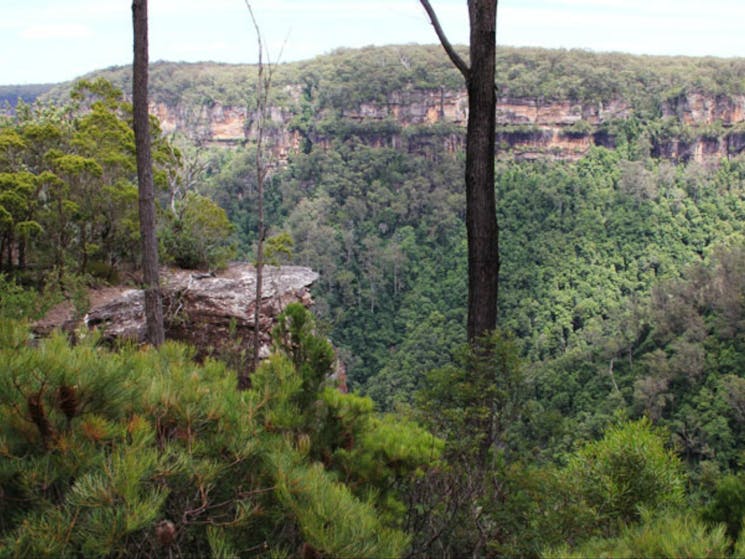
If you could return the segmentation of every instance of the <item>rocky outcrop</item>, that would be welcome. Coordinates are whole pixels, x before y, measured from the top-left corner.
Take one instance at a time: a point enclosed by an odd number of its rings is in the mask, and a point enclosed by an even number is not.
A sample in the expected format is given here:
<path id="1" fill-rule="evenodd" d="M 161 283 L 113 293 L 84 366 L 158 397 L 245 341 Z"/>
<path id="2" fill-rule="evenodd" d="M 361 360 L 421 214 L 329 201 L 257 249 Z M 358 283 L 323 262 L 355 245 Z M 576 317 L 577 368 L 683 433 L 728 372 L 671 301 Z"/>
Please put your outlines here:
<path id="1" fill-rule="evenodd" d="M 663 103 L 662 110 L 663 116 L 677 119 L 686 125 L 710 125 L 718 122 L 725 126 L 730 126 L 745 121 L 745 95 L 738 95 L 734 96 L 722 95 L 709 96 L 696 92 L 689 92 L 673 96 Z"/>
<path id="2" fill-rule="evenodd" d="M 253 339 L 255 302 L 255 268 L 247 264 L 234 264 L 218 274 L 205 274 L 187 270 L 164 270 L 161 277 L 167 338 L 186 342 L 196 347 L 200 356 L 251 349 Z M 105 294 L 91 293 L 91 308 L 81 320 L 74 320 L 71 305 L 68 314 L 61 309 L 54 309 L 48 317 L 36 324 L 34 330 L 41 336 L 58 327 L 72 333 L 82 326 L 99 329 L 104 339 L 112 341 L 131 340 L 141 344 L 145 339 L 144 292 L 138 289 L 110 288 Z M 261 354 L 268 355 L 271 330 L 277 317 L 288 304 L 297 301 L 309 307 L 313 303 L 308 289 L 319 275 L 309 268 L 287 266 L 279 267 L 265 266 L 260 313 Z"/>
<path id="3" fill-rule="evenodd" d="M 545 158 L 571 160 L 581 157 L 594 145 L 615 147 L 615 139 L 602 125 L 627 118 L 633 114 L 633 107 L 622 98 L 602 103 L 524 98 L 506 95 L 499 98 L 497 108 L 498 144 L 502 156 L 519 159 Z M 334 116 L 359 127 L 377 123 L 390 124 L 382 129 L 358 135 L 372 145 L 393 147 L 419 153 L 435 150 L 455 151 L 462 148 L 468 112 L 466 90 L 408 88 L 388 94 L 386 100 L 363 102 Z M 742 152 L 740 133 L 732 137 L 729 128 L 745 121 L 745 95 L 729 96 L 725 95 L 709 96 L 694 91 L 671 97 L 661 103 L 660 111 L 663 116 L 690 127 L 720 126 L 725 129 L 715 143 L 710 136 L 658 139 L 652 148 L 655 155 L 683 161 L 726 157 Z M 230 145 L 244 142 L 255 137 L 255 117 L 244 107 L 232 107 L 214 103 L 200 107 L 172 106 L 161 103 L 151 105 L 151 112 L 159 118 L 165 132 L 182 131 L 198 142 Z M 272 146 L 275 161 L 282 162 L 292 153 L 301 150 L 303 135 L 292 126 L 292 120 L 299 111 L 297 106 L 272 108 L 267 144 Z M 307 139 L 322 149 L 330 146 L 333 138 L 315 129 Z M 289 86 L 284 96 L 290 105 L 299 103 L 299 92 Z M 323 109 L 317 109 L 313 119 L 319 123 L 330 116 Z M 444 134 L 438 125 L 449 125 L 453 130 Z"/>

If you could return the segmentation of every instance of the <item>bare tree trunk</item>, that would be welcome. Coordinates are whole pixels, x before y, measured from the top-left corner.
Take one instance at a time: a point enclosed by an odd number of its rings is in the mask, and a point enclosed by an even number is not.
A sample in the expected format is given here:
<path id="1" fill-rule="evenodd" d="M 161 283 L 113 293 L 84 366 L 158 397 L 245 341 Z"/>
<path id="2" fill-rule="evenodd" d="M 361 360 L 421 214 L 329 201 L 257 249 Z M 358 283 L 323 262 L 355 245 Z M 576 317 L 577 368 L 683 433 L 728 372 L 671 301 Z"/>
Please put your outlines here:
<path id="1" fill-rule="evenodd" d="M 260 324 L 261 304 L 263 292 L 264 244 L 266 229 L 264 221 L 264 185 L 268 170 L 268 165 L 264 158 L 264 148 L 263 144 L 265 125 L 267 119 L 268 99 L 272 78 L 271 63 L 267 71 L 263 59 L 263 41 L 261 32 L 249 1 L 245 0 L 246 5 L 257 35 L 258 51 L 257 82 L 256 86 L 257 132 L 255 167 L 257 186 L 257 199 L 258 227 L 256 263 L 256 283 L 252 356 L 250 370 L 238 372 L 238 389 L 245 389 L 250 386 L 249 373 L 256 370 L 259 364 L 259 353 L 261 342 L 261 333 Z"/>
<path id="2" fill-rule="evenodd" d="M 12 234 L 9 232 L 4 235 L 0 244 L 0 269 L 4 269 L 9 272 L 13 271 L 12 270 Z M 4 267 L 3 264 L 5 257 L 7 251 L 7 263 Z"/>
<path id="3" fill-rule="evenodd" d="M 18 269 L 22 271 L 26 269 L 26 253 L 28 242 L 28 237 L 25 233 L 18 242 L 17 250 L 18 258 Z"/>
<path id="4" fill-rule="evenodd" d="M 469 277 L 468 328 L 468 339 L 472 340 L 496 329 L 499 274 L 498 228 L 497 224 L 494 175 L 496 98 L 495 81 L 496 25 L 497 0 L 469 1 L 471 70 L 468 81 L 469 113 L 467 129 L 466 164 L 466 186 Z"/>
<path id="5" fill-rule="evenodd" d="M 133 88 L 133 104 L 135 140 L 138 178 L 140 231 L 142 247 L 143 284 L 145 295 L 145 309 L 147 329 L 147 342 L 158 347 L 164 340 L 162 301 L 159 282 L 158 244 L 157 245 L 154 189 L 152 169 L 148 104 L 148 27 L 147 0 L 133 0 L 132 5 L 134 41 Z"/>
<path id="6" fill-rule="evenodd" d="M 85 274 L 87 267 L 88 256 L 86 248 L 88 243 L 87 242 L 87 224 L 83 223 L 81 227 L 80 238 L 80 244 L 82 248 L 81 260 L 80 265 L 79 272 L 81 275 Z"/>
<path id="7" fill-rule="evenodd" d="M 256 263 L 256 295 L 254 319 L 255 323 L 254 328 L 254 341 L 252 359 L 252 370 L 254 371 L 258 368 L 259 360 L 260 338 L 261 333 L 260 328 L 260 321 L 261 301 L 263 293 L 263 275 L 264 259 L 263 248 L 265 232 L 263 201 L 263 184 L 264 180 L 262 163 L 260 161 L 260 142 L 257 146 L 257 158 L 256 165 L 257 175 L 259 179 L 257 189 L 258 201 L 257 205 L 258 215 L 258 233 Z"/>
<path id="8" fill-rule="evenodd" d="M 447 39 L 428 0 L 420 0 L 429 17 L 443 47 L 453 63 L 463 75 L 467 86 L 469 111 L 466 144 L 466 222 L 468 241 L 468 339 L 472 342 L 496 328 L 499 278 L 499 232 L 497 222 L 494 177 L 496 96 L 495 79 L 496 28 L 497 0 L 468 0 L 470 27 L 470 66 L 459 56 Z"/>

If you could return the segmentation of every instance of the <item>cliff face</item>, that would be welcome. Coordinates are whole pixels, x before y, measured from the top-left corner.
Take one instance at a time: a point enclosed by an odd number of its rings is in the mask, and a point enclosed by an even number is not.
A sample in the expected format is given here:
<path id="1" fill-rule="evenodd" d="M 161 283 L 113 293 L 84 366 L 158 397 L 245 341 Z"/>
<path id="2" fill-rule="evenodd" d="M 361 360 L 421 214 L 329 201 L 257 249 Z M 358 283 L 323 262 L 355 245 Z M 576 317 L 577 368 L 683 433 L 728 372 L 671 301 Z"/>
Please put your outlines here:
<path id="1" fill-rule="evenodd" d="M 745 119 L 745 96 L 728 96 L 724 95 L 708 96 L 698 93 L 688 93 L 679 95 L 668 100 L 662 107 L 663 116 L 678 118 L 684 123 L 690 125 L 713 124 L 718 121 L 727 127 L 741 122 Z"/>
<path id="2" fill-rule="evenodd" d="M 499 47 L 496 59 L 499 98 L 497 110 L 499 154 L 506 158 L 529 159 L 542 158 L 577 159 L 594 145 L 613 147 L 640 140 L 634 147 L 679 161 L 702 160 L 739 154 L 745 141 L 745 61 L 738 59 L 639 56 L 573 50 Z M 276 65 L 271 91 L 274 104 L 266 143 L 274 148 L 275 160 L 282 160 L 294 151 L 329 148 L 336 140 L 354 137 L 370 145 L 384 145 L 424 154 L 462 148 L 467 112 L 467 99 L 461 76 L 437 45 L 394 45 L 359 49 L 343 49 L 309 60 Z M 158 62 L 151 65 L 151 110 L 161 121 L 166 132 L 181 131 L 197 144 L 231 145 L 249 141 L 257 134 L 251 98 L 256 88 L 256 67 L 248 65 Z M 131 66 L 104 69 L 85 77 L 105 78 L 127 93 L 131 88 Z M 68 102 L 71 84 L 60 84 L 41 96 L 43 101 L 61 104 Z"/>
<path id="3" fill-rule="evenodd" d="M 157 117 L 160 122 L 162 130 L 167 134 L 175 132 L 183 133 L 197 143 L 233 145 L 242 143 L 255 137 L 255 115 L 244 106 L 225 106 L 218 103 L 196 107 L 185 104 L 169 105 L 162 103 L 150 103 L 150 113 Z M 269 134 L 270 142 L 281 159 L 286 158 L 290 150 L 297 150 L 299 143 L 298 134 L 290 131 L 289 123 L 293 115 L 289 109 L 273 107 L 270 116 L 272 124 Z"/>
<path id="4" fill-rule="evenodd" d="M 616 147 L 616 137 L 607 125 L 630 117 L 635 113 L 629 102 L 619 99 L 604 103 L 577 102 L 569 100 L 548 100 L 503 96 L 497 102 L 497 142 L 501 155 L 518 159 L 550 159 L 573 160 L 582 156 L 593 146 Z M 370 130 L 363 134 L 364 141 L 373 145 L 386 145 L 411 151 L 443 150 L 452 151 L 462 147 L 468 112 L 466 90 L 426 89 L 411 88 L 390 94 L 384 101 L 361 103 L 354 108 L 335 113 L 335 117 L 360 129 L 370 124 Z M 733 129 L 736 125 L 745 121 L 745 95 L 731 96 L 724 95 L 710 96 L 694 92 L 679 95 L 662 102 L 658 110 L 664 120 L 689 128 L 685 135 L 671 134 L 650 138 L 652 155 L 682 161 L 699 161 L 736 155 L 745 148 L 745 132 Z M 244 107 L 215 105 L 200 106 L 151 104 L 151 112 L 158 117 L 165 132 L 181 131 L 199 143 L 234 145 L 253 139 L 256 133 L 254 115 Z M 272 107 L 269 136 L 275 157 L 280 160 L 301 149 L 304 137 L 320 147 L 329 147 L 333 135 L 316 129 L 304 134 L 292 122 L 299 111 L 300 89 L 287 86 L 284 92 L 292 106 Z M 312 117 L 317 123 L 329 118 L 330 110 L 314 109 Z M 719 127 L 715 134 L 710 130 L 713 126 Z"/>

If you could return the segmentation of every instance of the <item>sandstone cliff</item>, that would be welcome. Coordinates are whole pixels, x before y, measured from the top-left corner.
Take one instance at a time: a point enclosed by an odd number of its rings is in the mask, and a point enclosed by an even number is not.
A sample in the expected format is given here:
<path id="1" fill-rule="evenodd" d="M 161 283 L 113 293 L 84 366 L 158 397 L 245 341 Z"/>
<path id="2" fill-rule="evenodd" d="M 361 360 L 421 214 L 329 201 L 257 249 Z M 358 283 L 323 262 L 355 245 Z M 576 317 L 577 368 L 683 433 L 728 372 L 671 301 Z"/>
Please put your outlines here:
<path id="1" fill-rule="evenodd" d="M 594 145 L 614 148 L 615 138 L 608 125 L 628 118 L 634 114 L 631 104 L 623 99 L 593 103 L 565 100 L 549 100 L 503 96 L 499 98 L 497 109 L 497 143 L 504 156 L 525 159 L 549 158 L 574 160 L 582 156 Z M 410 89 L 394 92 L 384 101 L 360 103 L 355 109 L 345 110 L 336 117 L 361 127 L 368 124 L 372 127 L 364 134 L 366 141 L 374 145 L 388 145 L 413 151 L 424 149 L 441 149 L 452 151 L 462 147 L 467 116 L 467 99 L 465 90 L 426 89 Z M 738 154 L 745 148 L 745 132 L 735 126 L 745 121 L 745 95 L 713 96 L 692 92 L 665 101 L 659 108 L 662 118 L 689 128 L 685 136 L 652 138 L 652 152 L 655 156 L 683 161 L 726 157 Z M 150 110 L 160 121 L 165 132 L 180 131 L 200 142 L 229 145 L 240 144 L 255 137 L 255 117 L 244 107 L 215 104 L 198 108 L 177 104 L 153 103 Z M 292 125 L 296 107 L 273 107 L 271 114 L 272 126 L 270 135 L 275 155 L 280 161 L 301 149 L 303 133 Z M 333 137 L 315 129 L 310 139 L 315 146 L 328 147 Z M 328 118 L 327 111 L 321 110 L 313 116 L 318 122 Z M 297 101 L 298 90 L 288 87 L 286 93 Z M 712 125 L 720 128 L 716 134 L 710 133 Z M 387 127 L 374 128 L 376 123 L 387 123 Z"/>
<path id="2" fill-rule="evenodd" d="M 497 110 L 498 144 L 502 157 L 524 159 L 546 158 L 577 159 L 595 144 L 612 148 L 626 141 L 618 133 L 624 122 L 635 119 L 656 125 L 648 140 L 651 155 L 683 162 L 739 155 L 745 144 L 745 59 L 637 56 L 576 50 L 500 47 L 497 54 L 497 85 L 500 93 Z M 342 49 L 314 59 L 278 65 L 272 88 L 271 124 L 266 131 L 276 160 L 281 161 L 295 151 L 329 147 L 338 138 L 355 134 L 364 143 L 418 152 L 461 149 L 468 109 L 462 79 L 437 44 L 357 48 Z M 151 112 L 159 118 L 166 132 L 181 131 L 197 144 L 234 145 L 251 140 L 256 133 L 253 95 L 257 69 L 249 65 L 157 62 L 151 66 Z M 85 77 L 105 77 L 126 92 L 131 91 L 131 68 L 124 66 L 99 71 Z M 62 84 L 44 95 L 45 100 L 64 104 L 69 98 L 70 84 Z"/>

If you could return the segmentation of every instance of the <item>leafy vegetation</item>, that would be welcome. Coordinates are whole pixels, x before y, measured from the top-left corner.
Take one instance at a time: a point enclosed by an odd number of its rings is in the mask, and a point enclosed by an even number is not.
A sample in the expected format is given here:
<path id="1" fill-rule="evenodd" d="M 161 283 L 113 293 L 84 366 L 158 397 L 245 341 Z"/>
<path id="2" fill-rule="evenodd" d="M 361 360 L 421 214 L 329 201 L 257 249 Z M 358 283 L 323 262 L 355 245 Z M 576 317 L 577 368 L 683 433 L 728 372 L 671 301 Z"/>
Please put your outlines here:
<path id="1" fill-rule="evenodd" d="M 0 86 L 0 112 L 14 108 L 20 101 L 27 104 L 31 104 L 40 96 L 46 93 L 53 88 L 55 84 L 34 84 L 30 85 L 4 85 Z"/>
<path id="2" fill-rule="evenodd" d="M 300 308 L 289 308 L 274 333 L 274 353 L 253 376 L 251 389 L 238 394 L 221 362 L 192 363 L 189 349 L 169 344 L 159 351 L 104 352 L 89 335 L 74 349 L 59 337 L 27 347 L 25 330 L 5 320 L 0 327 L 2 397 L 0 556 L 156 555 L 180 549 L 221 556 L 399 556 L 420 557 L 493 556 L 718 557 L 743 554 L 745 416 L 743 272 L 745 268 L 745 159 L 732 150 L 728 159 L 666 159 L 664 145 L 736 137 L 738 125 L 684 123 L 679 114 L 689 92 L 725 98 L 742 94 L 743 60 L 664 58 L 535 49 L 500 49 L 498 64 L 500 95 L 537 102 L 558 98 L 594 105 L 623 100 L 633 109 L 627 118 L 605 122 L 596 132 L 614 140 L 573 162 L 501 160 L 495 168 L 502 255 L 500 327 L 481 354 L 463 346 L 466 294 L 463 171 L 458 125 L 404 127 L 394 119 L 347 119 L 365 103 L 384 104 L 401 91 L 460 87 L 460 78 L 438 48 L 413 46 L 342 50 L 306 62 L 276 66 L 272 102 L 288 113 L 300 148 L 273 168 L 266 183 L 266 214 L 276 258 L 317 269 L 315 320 Z M 0 231 L 2 235 L 0 313 L 3 318 L 33 317 L 64 291 L 85 308 L 80 272 L 109 278 L 137 260 L 129 108 L 115 87 L 94 80 L 53 93 L 65 108 L 20 105 L 0 126 Z M 257 227 L 254 147 L 207 148 L 196 133 L 190 141 L 156 135 L 164 255 L 183 265 L 218 267 L 235 254 L 250 255 Z M 159 63 L 152 69 L 154 100 L 189 108 L 198 133 L 203 106 L 250 106 L 252 70 L 224 65 Z M 324 335 L 332 339 L 357 394 L 341 394 L 329 380 L 336 357 Z M 582 119 L 565 134 L 585 138 L 594 132 Z M 127 70 L 103 71 L 114 83 L 126 87 Z M 533 134 L 531 127 L 513 126 L 502 133 Z M 40 299 L 25 287 L 48 285 Z"/>
<path id="3" fill-rule="evenodd" d="M 710 95 L 737 95 L 743 93 L 742 77 L 745 73 L 745 62 L 741 59 L 646 56 L 637 56 L 618 53 L 599 53 L 582 50 L 560 50 L 499 46 L 497 52 L 496 76 L 500 93 L 506 97 L 540 100 L 570 100 L 588 103 L 606 103 L 618 99 L 626 100 L 639 111 L 648 111 L 657 117 L 656 104 L 667 99 L 674 99 L 687 90 Z M 362 102 L 386 101 L 391 94 L 407 89 L 462 89 L 462 78 L 438 45 L 407 45 L 338 50 L 306 61 L 276 64 L 273 94 L 279 102 L 292 99 L 287 87 L 299 87 L 313 97 L 318 96 L 321 107 L 334 111 L 356 108 Z M 217 104 L 232 106 L 249 106 L 247 95 L 256 88 L 252 85 L 257 73 L 247 65 L 155 62 L 151 67 L 151 87 L 154 101 L 172 105 L 179 103 L 195 108 Z M 113 67 L 95 72 L 95 77 L 104 77 L 126 92 L 131 90 L 131 68 Z M 64 84 L 49 92 L 47 99 L 64 101 L 69 84 Z M 456 49 L 464 59 L 468 59 L 468 49 L 461 46 Z"/>
<path id="4" fill-rule="evenodd" d="M 565 546 L 548 552 L 543 556 L 547 558 L 565 558 L 606 557 L 614 559 L 642 557 L 659 557 L 663 558 L 690 557 L 709 558 L 724 557 L 728 555 L 730 544 L 721 525 L 712 529 L 695 517 L 684 514 L 672 514 L 651 519 L 640 526 L 630 526 L 624 529 L 620 535 L 615 538 L 593 540 L 572 551 Z"/>
<path id="5" fill-rule="evenodd" d="M 122 100 L 122 93 L 104 79 L 76 83 L 67 105 L 59 107 L 18 104 L 14 116 L 0 120 L 0 269 L 17 275 L 22 281 L 40 286 L 56 283 L 63 289 L 66 275 L 92 276 L 104 281 L 115 281 L 120 271 L 135 268 L 139 260 L 136 172 L 131 106 Z M 183 181 L 180 152 L 161 135 L 158 125 L 154 122 L 155 177 L 163 199 L 170 198 L 171 212 L 161 211 L 161 235 L 174 260 L 184 265 L 220 267 L 233 255 L 229 238 L 232 228 L 222 209 L 210 200 L 177 186 Z"/>
<path id="6" fill-rule="evenodd" d="M 157 351 L 126 348 L 114 354 L 96 347 L 95 335 L 72 349 L 64 337 L 56 336 L 33 348 L 26 344 L 26 330 L 12 322 L 2 323 L 0 415 L 2 419 L 0 485 L 3 503 L 0 515 L 0 555 L 41 557 L 100 556 L 150 557 L 173 553 L 225 555 L 289 556 L 302 545 L 333 557 L 398 557 L 407 546 L 407 537 L 400 529 L 399 495 L 417 472 L 423 471 L 439 456 L 440 442 L 412 423 L 395 426 L 400 436 L 393 445 L 386 421 L 373 417 L 371 401 L 327 388 L 326 375 L 333 352 L 327 341 L 315 336 L 309 312 L 300 306 L 288 308 L 275 337 L 275 352 L 252 378 L 252 389 L 238 393 L 233 374 L 217 361 L 195 366 L 188 349 L 170 342 Z"/>

